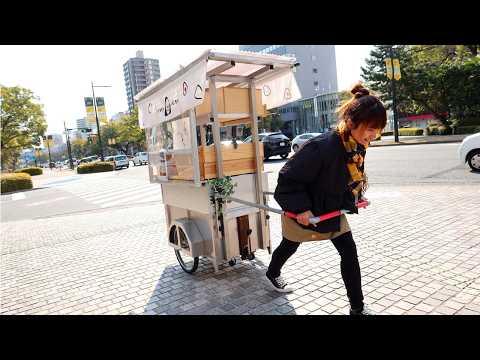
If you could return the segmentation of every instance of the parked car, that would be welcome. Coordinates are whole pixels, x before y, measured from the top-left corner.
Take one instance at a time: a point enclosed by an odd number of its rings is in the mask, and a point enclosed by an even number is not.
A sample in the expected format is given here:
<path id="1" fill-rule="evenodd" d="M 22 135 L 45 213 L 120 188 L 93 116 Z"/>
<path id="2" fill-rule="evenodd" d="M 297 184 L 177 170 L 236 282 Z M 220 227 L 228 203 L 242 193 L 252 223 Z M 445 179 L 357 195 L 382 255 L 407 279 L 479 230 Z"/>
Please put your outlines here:
<path id="1" fill-rule="evenodd" d="M 322 134 L 323 133 L 305 133 L 295 137 L 292 141 L 292 148 L 294 152 L 296 152 L 300 149 L 302 145 L 310 139 L 311 139 Z"/>
<path id="2" fill-rule="evenodd" d="M 105 157 L 105 161 L 113 161 L 114 163 L 115 170 L 117 170 L 124 167 L 127 168 L 129 168 L 129 161 L 127 156 L 125 155 L 116 155 L 114 156 L 110 156 L 106 158 Z M 109 160 L 106 159 L 108 158 Z"/>
<path id="3" fill-rule="evenodd" d="M 470 167 L 473 171 L 480 172 L 480 133 L 475 133 L 477 134 L 470 135 L 463 139 L 458 151 L 459 157 L 463 165 L 466 161 Z"/>
<path id="4" fill-rule="evenodd" d="M 280 132 L 273 132 L 269 133 L 259 133 L 259 140 L 263 143 L 264 147 L 264 159 L 267 160 L 270 156 L 280 155 L 283 159 L 287 158 L 291 150 L 291 142 L 287 136 Z M 249 143 L 252 141 L 252 137 L 250 136 L 244 140 L 245 143 Z"/>
<path id="5" fill-rule="evenodd" d="M 136 153 L 132 160 L 134 166 L 145 164 L 145 165 L 148 164 L 148 153 L 146 152 L 139 152 L 137 153 Z"/>

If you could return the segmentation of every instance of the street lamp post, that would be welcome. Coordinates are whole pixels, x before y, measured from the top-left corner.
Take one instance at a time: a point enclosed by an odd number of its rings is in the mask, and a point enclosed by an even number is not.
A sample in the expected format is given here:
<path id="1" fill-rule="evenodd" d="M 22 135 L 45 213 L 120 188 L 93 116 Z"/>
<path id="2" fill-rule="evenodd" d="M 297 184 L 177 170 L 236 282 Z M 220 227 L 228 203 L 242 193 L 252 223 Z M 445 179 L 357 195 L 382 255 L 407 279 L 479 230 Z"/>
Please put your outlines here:
<path id="1" fill-rule="evenodd" d="M 71 170 L 74 170 L 73 159 L 72 160 L 71 146 L 69 136 L 69 130 L 71 130 L 66 128 L 65 120 L 64 122 L 64 127 L 66 135 L 67 144 L 67 148 L 69 159 L 70 166 Z"/>
<path id="2" fill-rule="evenodd" d="M 95 87 L 112 87 L 110 86 L 102 86 L 94 85 L 92 80 L 91 84 L 92 88 L 93 101 L 95 113 L 97 129 L 97 133 L 100 149 L 100 157 L 103 162 L 104 160 L 103 149 L 102 140 L 101 142 L 100 127 L 98 117 L 96 102 L 96 100 L 94 90 Z"/>
<path id="3" fill-rule="evenodd" d="M 389 46 L 389 54 L 390 58 L 387 57 L 386 62 L 387 72 L 387 76 L 390 80 L 390 84 L 392 95 L 392 106 L 394 122 L 394 140 L 397 144 L 399 141 L 398 118 L 396 92 L 395 81 L 400 79 L 400 72 L 398 59 L 394 59 L 393 46 Z M 394 60 L 397 64 L 398 68 L 393 64 Z"/>

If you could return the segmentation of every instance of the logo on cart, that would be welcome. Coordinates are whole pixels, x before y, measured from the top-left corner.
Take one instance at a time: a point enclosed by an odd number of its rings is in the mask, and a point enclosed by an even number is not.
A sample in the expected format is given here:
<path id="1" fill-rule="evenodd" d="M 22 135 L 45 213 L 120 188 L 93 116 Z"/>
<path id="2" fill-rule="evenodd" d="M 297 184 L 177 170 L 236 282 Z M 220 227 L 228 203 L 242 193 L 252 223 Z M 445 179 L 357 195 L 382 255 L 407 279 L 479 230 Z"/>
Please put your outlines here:
<path id="1" fill-rule="evenodd" d="M 188 86 L 187 82 L 184 81 L 182 87 L 183 92 L 183 96 L 186 96 L 188 90 Z"/>
<path id="2" fill-rule="evenodd" d="M 286 88 L 284 94 L 284 100 L 288 100 L 292 98 L 291 92 L 289 88 Z"/>
<path id="3" fill-rule="evenodd" d="M 166 117 L 167 116 L 171 113 L 171 105 L 169 100 L 168 97 L 165 97 L 165 108 L 164 106 L 165 111 L 164 113 Z"/>
<path id="4" fill-rule="evenodd" d="M 201 86 L 199 85 L 197 85 L 195 90 L 194 97 L 196 99 L 202 99 L 203 97 L 203 90 Z"/>
<path id="5" fill-rule="evenodd" d="M 271 90 L 269 86 L 268 85 L 264 85 L 263 88 L 263 93 L 265 96 L 269 96 L 271 94 Z"/>

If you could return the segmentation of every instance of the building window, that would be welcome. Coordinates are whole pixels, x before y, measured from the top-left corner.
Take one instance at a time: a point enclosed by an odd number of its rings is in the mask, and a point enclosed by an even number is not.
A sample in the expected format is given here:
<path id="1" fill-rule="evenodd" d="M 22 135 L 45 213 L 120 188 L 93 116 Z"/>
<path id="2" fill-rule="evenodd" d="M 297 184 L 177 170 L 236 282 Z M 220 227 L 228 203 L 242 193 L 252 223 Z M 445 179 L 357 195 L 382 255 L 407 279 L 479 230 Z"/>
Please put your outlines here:
<path id="1" fill-rule="evenodd" d="M 318 81 L 314 81 L 313 84 L 315 87 L 318 87 Z"/>
<path id="2" fill-rule="evenodd" d="M 313 73 L 318 73 L 318 69 L 317 68 L 313 68 Z"/>
<path id="3" fill-rule="evenodd" d="M 312 61 L 316 61 L 316 55 L 312 55 L 311 58 Z"/>

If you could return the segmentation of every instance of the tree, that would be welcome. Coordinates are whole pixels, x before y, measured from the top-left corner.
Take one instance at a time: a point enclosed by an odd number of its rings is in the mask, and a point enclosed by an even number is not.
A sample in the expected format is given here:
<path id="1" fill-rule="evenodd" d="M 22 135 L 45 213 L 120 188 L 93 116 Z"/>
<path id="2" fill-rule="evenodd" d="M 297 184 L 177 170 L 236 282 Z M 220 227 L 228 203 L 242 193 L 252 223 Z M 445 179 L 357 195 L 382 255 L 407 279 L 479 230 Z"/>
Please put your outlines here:
<path id="1" fill-rule="evenodd" d="M 0 109 L 1 139 L 1 163 L 2 169 L 8 168 L 10 169 L 15 168 L 16 161 L 22 150 L 40 144 L 40 137 L 45 133 L 47 126 L 41 104 L 35 102 L 39 100 L 29 89 L 18 87 L 8 87 L 0 86 L 0 93 L 1 105 Z"/>
<path id="2" fill-rule="evenodd" d="M 397 97 L 397 109 L 400 115 L 419 114 L 427 112 L 432 114 L 446 125 L 450 124 L 449 118 L 453 117 L 478 116 L 478 93 L 479 83 L 478 72 L 479 60 L 474 50 L 462 45 L 440 45 L 430 46 L 419 45 L 415 46 L 400 46 L 395 49 L 395 55 L 400 59 L 402 78 L 395 82 Z M 368 86 L 380 93 L 382 100 L 391 102 L 390 83 L 387 79 L 384 59 L 389 56 L 389 46 L 376 46 L 366 61 L 367 66 L 361 69 Z"/>
<path id="3" fill-rule="evenodd" d="M 134 146 L 139 150 L 145 149 L 146 142 L 145 135 L 145 130 L 140 128 L 138 117 L 138 108 L 136 105 L 131 113 L 123 117 L 116 123 L 110 123 L 102 127 L 102 136 L 105 140 L 106 144 L 108 144 L 108 139 L 115 139 L 115 144 L 107 145 L 122 152 L 126 155 Z"/>

